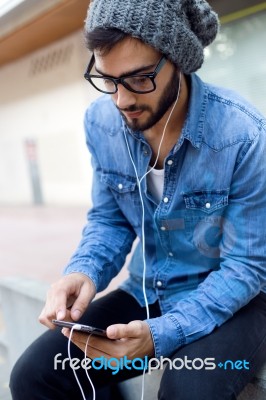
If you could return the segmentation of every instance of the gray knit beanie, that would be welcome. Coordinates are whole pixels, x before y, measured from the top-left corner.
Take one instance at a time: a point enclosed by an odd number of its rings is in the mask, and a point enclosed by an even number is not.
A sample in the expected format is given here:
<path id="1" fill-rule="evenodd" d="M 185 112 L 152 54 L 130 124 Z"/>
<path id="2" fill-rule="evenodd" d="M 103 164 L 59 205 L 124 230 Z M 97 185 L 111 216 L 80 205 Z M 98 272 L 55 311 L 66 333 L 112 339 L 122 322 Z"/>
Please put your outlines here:
<path id="1" fill-rule="evenodd" d="M 201 67 L 204 59 L 204 48 L 208 45 L 215 39 L 219 25 L 218 17 L 205 0 L 93 0 L 90 5 L 87 18 L 85 22 L 85 29 L 88 33 L 96 28 L 116 28 L 133 37 L 137 38 L 150 45 L 163 54 L 179 67 L 183 73 L 190 73 L 195 71 Z"/>

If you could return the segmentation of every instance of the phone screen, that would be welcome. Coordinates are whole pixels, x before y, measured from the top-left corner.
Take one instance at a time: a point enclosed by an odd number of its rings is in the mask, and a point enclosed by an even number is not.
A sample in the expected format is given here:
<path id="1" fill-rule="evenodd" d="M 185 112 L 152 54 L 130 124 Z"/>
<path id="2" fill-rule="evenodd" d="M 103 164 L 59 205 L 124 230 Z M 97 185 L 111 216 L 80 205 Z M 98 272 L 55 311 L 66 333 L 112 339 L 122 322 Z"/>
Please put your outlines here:
<path id="1" fill-rule="evenodd" d="M 106 337 L 106 331 L 102 329 L 94 327 L 87 325 L 65 321 L 59 320 L 54 320 L 56 319 L 52 320 L 53 324 L 54 324 L 61 327 L 66 327 L 71 329 L 75 324 L 76 326 L 75 330 L 88 333 Z"/>

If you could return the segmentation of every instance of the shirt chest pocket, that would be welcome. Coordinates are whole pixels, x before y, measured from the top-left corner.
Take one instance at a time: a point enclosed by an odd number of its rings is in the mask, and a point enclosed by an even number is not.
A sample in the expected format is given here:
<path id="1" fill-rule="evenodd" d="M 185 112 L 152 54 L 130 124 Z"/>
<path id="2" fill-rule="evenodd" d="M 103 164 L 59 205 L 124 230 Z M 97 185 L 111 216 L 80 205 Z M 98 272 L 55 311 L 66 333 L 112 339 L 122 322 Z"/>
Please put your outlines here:
<path id="1" fill-rule="evenodd" d="M 210 215 L 214 213 L 220 209 L 228 205 L 228 190 L 207 190 L 205 191 L 199 191 L 187 192 L 183 193 L 183 197 L 185 204 L 185 206 L 188 211 L 187 215 L 191 214 L 193 216 L 208 214 Z M 193 211 L 190 214 L 189 211 Z"/>
<path id="2" fill-rule="evenodd" d="M 113 172 L 103 172 L 101 175 L 101 181 L 107 185 L 109 186 L 109 187 L 114 193 L 118 197 L 129 194 L 135 191 L 136 189 L 136 179 Z"/>
<path id="3" fill-rule="evenodd" d="M 141 219 L 141 205 L 139 193 L 136 178 L 129 176 L 123 175 L 116 172 L 110 171 L 104 172 L 103 171 L 101 175 L 101 182 L 108 186 L 109 189 L 112 193 L 114 198 L 119 206 L 120 209 L 126 217 L 131 224 L 135 227 L 139 226 Z"/>
<path id="4" fill-rule="evenodd" d="M 192 244 L 203 254 L 208 257 L 214 258 L 219 257 L 219 244 L 222 239 L 224 214 L 226 207 L 228 204 L 228 190 L 210 190 L 206 191 L 196 191 L 183 193 L 183 197 L 185 204 L 185 215 L 184 222 L 187 238 L 191 244 Z"/>

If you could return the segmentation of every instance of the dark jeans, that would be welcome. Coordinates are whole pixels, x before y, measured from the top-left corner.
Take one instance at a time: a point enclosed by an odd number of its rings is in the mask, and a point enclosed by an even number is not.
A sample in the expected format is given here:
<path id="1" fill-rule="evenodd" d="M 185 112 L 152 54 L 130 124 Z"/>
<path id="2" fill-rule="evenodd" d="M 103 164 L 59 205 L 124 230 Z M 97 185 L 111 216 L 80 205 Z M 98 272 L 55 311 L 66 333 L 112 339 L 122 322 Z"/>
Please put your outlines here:
<path id="1" fill-rule="evenodd" d="M 194 368 L 190 369 L 184 368 L 178 370 L 167 368 L 164 372 L 158 396 L 159 400 L 234 400 L 266 360 L 266 295 L 262 293 L 234 315 L 231 319 L 208 335 L 201 339 L 180 349 L 173 355 L 172 359 L 195 360 Z M 45 333 L 30 346 L 18 360 L 11 374 L 10 384 L 13 400 L 62 400 L 71 399 L 76 400 L 83 399 L 71 369 L 66 362 L 64 370 L 61 363 L 54 369 L 54 358 L 56 354 L 61 353 L 60 360 L 68 357 L 67 350 L 67 340 L 61 333 L 59 328 Z M 134 298 L 121 290 L 117 290 L 93 302 L 83 316 L 80 322 L 103 328 L 113 323 L 127 323 L 133 319 L 146 319 L 146 309 L 140 307 Z M 136 375 L 141 372 L 124 369 L 114 376 L 110 370 L 103 370 L 90 369 L 89 374 L 96 389 L 96 400 L 120 399 L 116 389 L 116 383 Z M 80 368 L 77 372 L 84 391 L 90 400 L 92 391 L 84 370 Z M 212 370 L 200 369 L 201 361 L 196 359 L 215 358 L 216 368 Z M 150 306 L 150 317 L 156 317 L 160 315 L 159 305 L 156 303 Z M 71 345 L 71 356 L 83 359 L 84 355 L 76 346 Z M 246 361 L 245 368 L 243 363 L 234 364 L 227 362 L 227 369 L 218 367 L 219 362 L 223 363 L 227 360 L 240 361 Z M 180 366 L 181 360 L 175 365 Z"/>

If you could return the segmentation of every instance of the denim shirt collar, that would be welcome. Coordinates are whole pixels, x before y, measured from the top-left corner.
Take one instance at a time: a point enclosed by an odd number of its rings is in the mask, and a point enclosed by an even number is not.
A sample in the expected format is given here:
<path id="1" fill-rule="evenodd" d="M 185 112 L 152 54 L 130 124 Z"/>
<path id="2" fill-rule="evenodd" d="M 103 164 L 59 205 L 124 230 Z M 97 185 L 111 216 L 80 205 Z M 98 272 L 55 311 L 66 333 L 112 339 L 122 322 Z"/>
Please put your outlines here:
<path id="1" fill-rule="evenodd" d="M 185 138 L 191 142 L 194 147 L 199 149 L 201 145 L 204 132 L 204 124 L 206 119 L 207 93 L 207 89 L 205 85 L 197 75 L 191 74 L 188 78 L 191 82 L 190 98 L 188 112 L 185 124 L 182 132 L 181 137 Z"/>

